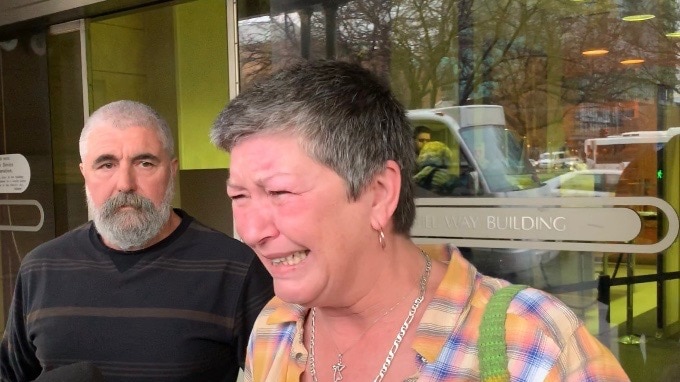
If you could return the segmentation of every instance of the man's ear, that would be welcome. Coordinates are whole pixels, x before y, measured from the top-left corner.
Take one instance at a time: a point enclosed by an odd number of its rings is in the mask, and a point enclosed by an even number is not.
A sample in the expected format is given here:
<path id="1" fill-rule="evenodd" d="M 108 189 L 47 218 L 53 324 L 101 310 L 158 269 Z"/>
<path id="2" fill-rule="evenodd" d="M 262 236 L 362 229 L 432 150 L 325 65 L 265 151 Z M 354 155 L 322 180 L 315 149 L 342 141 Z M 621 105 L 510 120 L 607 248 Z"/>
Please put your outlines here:
<path id="1" fill-rule="evenodd" d="M 399 200 L 402 179 L 400 166 L 393 160 L 387 161 L 383 170 L 376 174 L 371 184 L 373 195 L 371 226 L 378 231 L 390 225 Z"/>
<path id="2" fill-rule="evenodd" d="M 171 174 L 174 180 L 178 172 L 178 167 L 179 165 L 178 160 L 177 158 L 173 158 L 171 162 Z"/>

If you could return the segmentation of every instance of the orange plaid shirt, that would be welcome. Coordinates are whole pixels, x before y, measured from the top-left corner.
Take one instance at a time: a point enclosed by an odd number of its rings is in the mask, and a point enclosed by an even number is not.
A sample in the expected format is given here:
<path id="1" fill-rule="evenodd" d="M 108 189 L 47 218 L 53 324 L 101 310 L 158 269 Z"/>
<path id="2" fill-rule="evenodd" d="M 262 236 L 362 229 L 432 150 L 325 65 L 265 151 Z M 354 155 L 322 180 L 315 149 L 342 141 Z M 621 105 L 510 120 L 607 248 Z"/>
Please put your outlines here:
<path id="1" fill-rule="evenodd" d="M 506 340 L 509 363 L 508 368 L 512 381 L 630 381 L 612 352 L 592 335 L 574 313 L 557 298 L 537 289 L 527 288 L 515 296 L 509 308 L 506 323 Z M 474 381 L 480 378 L 477 342 L 478 330 L 484 309 L 492 293 L 506 285 L 506 281 L 482 275 L 451 246 L 449 254 L 451 259 L 447 273 L 420 322 L 415 340 L 411 345 L 418 355 L 414 361 L 420 369 L 413 377 L 419 381 L 435 382 Z M 306 367 L 308 353 L 303 343 L 302 328 L 309 309 L 286 303 L 275 297 L 262 311 L 251 334 L 246 360 L 245 381 L 270 382 L 294 382 L 299 380 Z"/>

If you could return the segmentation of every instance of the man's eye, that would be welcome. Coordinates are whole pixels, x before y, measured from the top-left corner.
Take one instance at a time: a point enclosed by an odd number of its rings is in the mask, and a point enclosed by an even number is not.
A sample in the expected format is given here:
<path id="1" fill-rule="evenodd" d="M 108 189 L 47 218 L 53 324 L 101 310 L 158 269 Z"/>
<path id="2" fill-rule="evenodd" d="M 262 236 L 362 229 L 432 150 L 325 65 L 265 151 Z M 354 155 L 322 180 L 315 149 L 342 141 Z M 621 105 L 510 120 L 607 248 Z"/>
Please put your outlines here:
<path id="1" fill-rule="evenodd" d="M 139 164 L 143 167 L 152 167 L 154 164 L 152 162 L 144 161 Z"/>
<path id="2" fill-rule="evenodd" d="M 228 197 L 232 200 L 236 200 L 244 198 L 246 196 L 243 194 L 227 194 Z"/>
<path id="3" fill-rule="evenodd" d="M 100 164 L 97 168 L 110 169 L 114 166 L 113 165 L 112 163 L 104 163 Z"/>

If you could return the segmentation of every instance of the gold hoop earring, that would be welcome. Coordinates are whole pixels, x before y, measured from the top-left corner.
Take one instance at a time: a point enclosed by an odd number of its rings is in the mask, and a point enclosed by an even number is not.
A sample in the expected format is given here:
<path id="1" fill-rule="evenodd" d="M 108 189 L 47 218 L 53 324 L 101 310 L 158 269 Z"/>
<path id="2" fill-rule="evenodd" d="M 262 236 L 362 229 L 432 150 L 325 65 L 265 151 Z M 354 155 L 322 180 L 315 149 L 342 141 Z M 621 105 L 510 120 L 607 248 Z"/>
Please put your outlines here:
<path id="1" fill-rule="evenodd" d="M 384 250 L 386 246 L 385 236 L 383 231 L 381 227 L 378 232 L 379 232 L 379 242 L 380 244 L 382 249 Z"/>

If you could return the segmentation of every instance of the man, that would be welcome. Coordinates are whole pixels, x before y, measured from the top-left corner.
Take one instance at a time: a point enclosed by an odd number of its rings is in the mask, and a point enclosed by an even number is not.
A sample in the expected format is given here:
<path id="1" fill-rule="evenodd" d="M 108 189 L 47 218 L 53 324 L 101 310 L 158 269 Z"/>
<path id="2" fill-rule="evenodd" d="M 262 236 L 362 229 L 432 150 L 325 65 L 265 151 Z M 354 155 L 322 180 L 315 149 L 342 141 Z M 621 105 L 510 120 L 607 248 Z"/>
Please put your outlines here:
<path id="1" fill-rule="evenodd" d="M 93 221 L 39 246 L 28 254 L 21 265 L 8 321 L 0 352 L 0 380 L 5 381 L 29 381 L 67 364 L 92 363 L 108 381 L 236 381 L 239 367 L 243 367 L 247 340 L 256 316 L 273 294 L 270 276 L 251 250 L 239 241 L 202 225 L 182 210 L 172 208 L 173 186 L 178 167 L 172 135 L 166 123 L 148 106 L 132 101 L 117 101 L 99 108 L 86 122 L 80 137 L 81 172 L 84 177 L 87 202 Z"/>
<path id="2" fill-rule="evenodd" d="M 416 155 L 420 155 L 419 154 L 425 144 L 431 141 L 431 130 L 427 127 L 423 125 L 415 126 L 414 133 L 414 139 L 416 150 Z"/>

